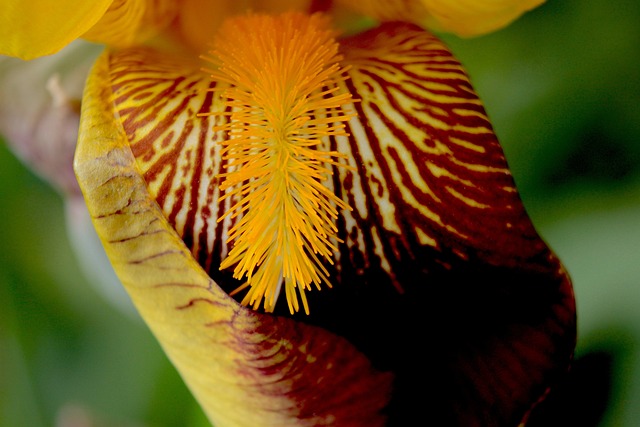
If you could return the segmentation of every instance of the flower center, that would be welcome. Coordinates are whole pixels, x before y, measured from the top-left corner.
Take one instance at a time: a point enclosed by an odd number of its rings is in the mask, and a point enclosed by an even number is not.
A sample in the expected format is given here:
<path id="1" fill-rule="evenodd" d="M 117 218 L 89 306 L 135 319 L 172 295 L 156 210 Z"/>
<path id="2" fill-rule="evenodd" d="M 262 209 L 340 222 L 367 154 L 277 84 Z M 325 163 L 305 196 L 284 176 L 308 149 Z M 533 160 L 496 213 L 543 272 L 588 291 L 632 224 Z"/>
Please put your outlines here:
<path id="1" fill-rule="evenodd" d="M 319 290 L 322 282 L 331 287 L 323 260 L 331 262 L 337 243 L 335 220 L 339 209 L 349 209 L 325 184 L 342 155 L 338 152 L 322 150 L 321 145 L 323 137 L 346 135 L 343 124 L 352 117 L 343 108 L 352 101 L 349 93 L 338 94 L 338 85 L 345 77 L 339 63 L 342 58 L 327 19 L 319 14 L 289 13 L 275 16 L 254 14 L 227 19 L 214 41 L 214 48 L 207 59 L 218 67 L 210 72 L 213 79 L 230 84 L 221 94 L 226 104 L 228 113 L 211 113 L 229 115 L 228 123 L 217 128 L 228 132 L 222 151 L 228 166 L 226 172 L 220 175 L 220 189 L 235 202 L 219 221 L 230 215 L 238 220 L 228 235 L 234 246 L 221 264 L 220 269 L 232 268 L 236 279 L 246 278 L 246 282 L 232 293 L 249 288 L 242 302 L 258 309 L 263 299 L 265 311 L 273 311 L 283 283 L 290 312 L 299 311 L 298 294 L 307 314 L 309 309 L 305 293 L 314 284 Z"/>

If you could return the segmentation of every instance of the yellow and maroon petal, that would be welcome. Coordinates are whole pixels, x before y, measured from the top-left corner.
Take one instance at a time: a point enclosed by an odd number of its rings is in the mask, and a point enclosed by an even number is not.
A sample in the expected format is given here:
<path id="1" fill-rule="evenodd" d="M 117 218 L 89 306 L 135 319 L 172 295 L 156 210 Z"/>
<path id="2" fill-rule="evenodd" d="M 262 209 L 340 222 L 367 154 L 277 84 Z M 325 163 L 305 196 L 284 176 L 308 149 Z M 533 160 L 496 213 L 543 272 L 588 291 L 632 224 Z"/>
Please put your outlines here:
<path id="1" fill-rule="evenodd" d="M 393 23 L 340 42 L 350 80 L 334 83 L 360 101 L 347 107 L 356 115 L 347 125 L 348 134 L 323 137 L 323 150 L 343 152 L 351 168 L 334 167 L 331 189 L 354 210 L 342 213 L 337 221 L 336 263 L 326 265 L 334 288 L 309 294 L 311 315 L 290 315 L 285 308 L 272 317 L 242 308 L 225 293 L 238 286 L 238 281 L 218 267 L 230 250 L 226 242 L 234 218 L 218 221 L 234 202 L 224 198 L 219 184 L 225 162 L 222 153 L 227 114 L 197 114 L 232 111 L 220 96 L 227 84 L 210 82 L 197 65 L 142 49 L 106 54 L 97 64 L 86 92 L 76 170 L 97 229 L 117 271 L 142 314 L 216 425 L 385 425 L 410 425 L 418 419 L 436 425 L 495 426 L 517 425 L 567 367 L 575 344 L 575 309 L 570 280 L 558 259 L 539 237 L 524 210 L 491 125 L 460 64 L 438 40 L 415 26 Z M 391 401 L 389 377 L 379 372 L 393 373 Z"/>
<path id="2" fill-rule="evenodd" d="M 310 321 L 339 332 L 363 350 L 378 368 L 393 370 L 396 376 L 395 391 L 388 414 L 402 426 L 423 413 L 437 425 L 492 426 L 518 425 L 551 384 L 567 371 L 575 343 L 575 306 L 570 280 L 562 265 L 535 230 L 526 213 L 489 120 L 460 63 L 437 38 L 411 24 L 389 23 L 363 34 L 340 41 L 350 79 L 344 83 L 354 98 L 361 101 L 353 105 L 358 116 L 349 122 L 348 137 L 333 137 L 329 145 L 346 155 L 355 170 L 336 169 L 335 190 L 353 209 L 342 214 L 338 235 L 342 240 L 334 289 L 309 296 L 309 303 L 324 309 L 312 311 Z"/>
<path id="3" fill-rule="evenodd" d="M 169 58 L 147 50 L 132 49 L 113 53 L 106 52 L 97 62 L 90 76 L 85 93 L 75 170 L 95 226 L 114 268 L 141 314 L 215 426 L 318 426 L 322 425 L 383 426 L 386 419 L 382 411 L 390 396 L 390 374 L 376 370 L 362 353 L 344 339 L 323 329 L 290 319 L 261 314 L 241 306 L 224 292 L 197 262 L 199 255 L 212 250 L 211 239 L 219 247 L 222 227 L 215 228 L 218 192 L 214 174 L 220 167 L 219 146 L 212 128 L 217 116 L 198 117 L 196 113 L 224 107 L 210 90 L 215 86 L 197 67 L 182 58 Z M 196 229 L 199 246 L 189 248 L 180 236 L 185 228 Z"/>

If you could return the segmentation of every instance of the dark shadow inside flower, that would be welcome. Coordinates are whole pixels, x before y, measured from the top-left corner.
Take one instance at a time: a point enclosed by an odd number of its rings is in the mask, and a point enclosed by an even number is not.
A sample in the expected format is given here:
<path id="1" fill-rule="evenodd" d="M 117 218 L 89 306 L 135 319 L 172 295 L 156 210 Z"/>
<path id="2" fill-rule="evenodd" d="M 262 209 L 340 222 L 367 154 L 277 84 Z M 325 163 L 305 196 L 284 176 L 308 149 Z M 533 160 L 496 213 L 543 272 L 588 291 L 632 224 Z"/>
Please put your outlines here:
<path id="1" fill-rule="evenodd" d="M 559 385 L 556 389 L 552 390 L 547 398 L 532 415 L 527 426 L 532 427 L 543 427 L 563 426 L 575 423 L 585 427 L 598 427 L 601 423 L 606 409 L 610 401 L 613 355 L 606 352 L 595 351 L 580 357 L 574 361 L 570 374 Z"/>
<path id="2" fill-rule="evenodd" d="M 549 383 L 553 383 L 565 373 L 564 365 L 572 353 L 573 343 L 570 335 L 573 314 L 570 308 L 571 290 L 569 282 L 553 268 L 540 266 L 526 270 L 489 265 L 477 259 L 455 262 L 447 269 L 439 261 L 444 254 L 428 250 L 421 253 L 418 261 L 403 264 L 401 281 L 406 287 L 402 295 L 394 288 L 387 274 L 382 269 L 371 269 L 361 276 L 350 268 L 343 272 L 333 289 L 308 293 L 309 302 L 314 309 L 308 316 L 300 312 L 291 316 L 284 304 L 276 307 L 276 314 L 319 326 L 347 339 L 365 354 L 378 370 L 394 372 L 394 393 L 388 410 L 389 426 L 407 426 L 424 416 L 441 426 L 473 426 L 516 425 L 529 409 L 531 403 L 543 395 Z"/>

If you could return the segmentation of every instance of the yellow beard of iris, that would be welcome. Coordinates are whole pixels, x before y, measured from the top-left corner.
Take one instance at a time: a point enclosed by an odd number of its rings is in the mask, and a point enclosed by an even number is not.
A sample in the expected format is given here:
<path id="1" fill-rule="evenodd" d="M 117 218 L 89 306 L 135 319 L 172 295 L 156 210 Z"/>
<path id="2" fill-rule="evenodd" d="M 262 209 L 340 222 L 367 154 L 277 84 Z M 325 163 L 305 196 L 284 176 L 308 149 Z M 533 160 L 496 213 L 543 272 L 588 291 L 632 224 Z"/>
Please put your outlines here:
<path id="1" fill-rule="evenodd" d="M 221 174 L 221 191 L 226 191 L 224 197 L 237 200 L 219 221 L 230 215 L 238 221 L 228 234 L 234 245 L 219 269 L 234 267 L 234 278 L 247 280 L 234 293 L 250 287 L 242 303 L 258 309 L 263 299 L 265 311 L 273 311 L 283 283 L 290 312 L 299 311 L 298 293 L 307 314 L 309 309 L 305 293 L 314 284 L 319 289 L 322 282 L 331 287 L 322 259 L 331 262 L 335 251 L 337 210 L 349 207 L 322 183 L 332 175 L 331 167 L 343 156 L 336 152 L 319 150 L 321 139 L 328 136 L 345 135 L 344 124 L 350 117 L 342 107 L 352 102 L 350 94 L 336 94 L 339 83 L 345 79 L 334 34 L 324 16 L 289 13 L 276 16 L 254 14 L 230 19 L 225 22 L 214 42 L 209 60 L 219 67 L 210 71 L 213 79 L 231 85 L 221 93 L 230 113 L 216 113 L 230 116 L 228 123 L 215 129 L 227 131 L 229 136 L 223 143 L 223 157 L 227 162 L 228 172 Z"/>

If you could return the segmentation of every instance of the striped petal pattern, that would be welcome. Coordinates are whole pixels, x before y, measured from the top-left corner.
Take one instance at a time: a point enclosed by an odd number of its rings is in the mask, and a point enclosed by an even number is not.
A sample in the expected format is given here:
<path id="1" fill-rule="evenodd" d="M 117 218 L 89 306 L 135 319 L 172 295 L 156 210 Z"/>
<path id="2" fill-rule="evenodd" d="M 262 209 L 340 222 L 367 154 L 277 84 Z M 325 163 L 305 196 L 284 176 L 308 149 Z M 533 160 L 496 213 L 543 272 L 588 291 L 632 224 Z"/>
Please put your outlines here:
<path id="1" fill-rule="evenodd" d="M 439 425 L 490 426 L 517 425 L 525 416 L 532 403 L 545 393 L 550 380 L 566 371 L 575 343 L 575 307 L 570 279 L 559 261 L 537 234 L 522 205 L 502 151 L 483 108 L 460 64 L 437 38 L 410 24 L 390 23 L 368 32 L 342 41 L 345 67 L 350 65 L 348 91 L 361 102 L 353 104 L 358 116 L 349 123 L 350 138 L 335 138 L 334 145 L 349 158 L 357 173 L 338 169 L 341 193 L 354 210 L 343 213 L 340 284 L 326 299 L 351 313 L 341 318 L 335 312 L 314 321 L 335 328 L 363 349 L 380 340 L 388 346 L 368 353 L 376 366 L 392 369 L 396 375 L 396 391 L 389 409 L 393 419 L 410 424 L 418 410 L 431 414 Z"/>
<path id="2" fill-rule="evenodd" d="M 569 363 L 575 342 L 575 309 L 570 280 L 559 261 L 538 235 L 525 212 L 492 127 L 460 64 L 436 38 L 411 24 L 391 23 L 340 42 L 350 80 L 336 84 L 359 101 L 348 106 L 355 115 L 347 124 L 347 136 L 325 136 L 321 149 L 343 153 L 350 168 L 335 167 L 330 187 L 353 210 L 338 217 L 335 263 L 326 265 L 334 289 L 309 293 L 310 316 L 289 314 L 285 308 L 270 316 L 246 309 L 227 295 L 241 283 L 218 267 L 229 251 L 227 237 L 236 217 L 217 222 L 236 201 L 221 190 L 219 175 L 225 170 L 221 143 L 228 114 L 197 114 L 229 111 L 219 95 L 225 83 L 212 82 L 186 58 L 171 58 L 149 50 L 134 49 L 105 54 L 95 67 L 85 97 L 76 171 L 93 219 L 115 268 L 140 311 L 216 426 L 318 425 L 409 426 L 419 420 L 437 425 L 494 426 L 518 425 Z"/>
<path id="3" fill-rule="evenodd" d="M 116 271 L 139 311 L 215 426 L 313 426 L 317 425 L 384 426 L 382 410 L 389 400 L 391 376 L 373 368 L 367 358 L 346 340 L 323 329 L 292 320 L 264 315 L 242 307 L 227 295 L 201 268 L 160 207 L 177 194 L 162 187 L 149 186 L 143 176 L 153 176 L 153 167 L 143 172 L 141 165 L 154 159 L 155 151 L 177 142 L 187 151 L 205 140 L 202 136 L 209 128 L 206 120 L 194 119 L 191 109 L 211 102 L 211 93 L 197 90 L 209 85 L 198 69 L 144 50 L 129 50 L 114 54 L 107 53 L 98 60 L 87 83 L 75 169 L 97 232 Z M 135 114 L 126 107 L 114 110 L 128 96 L 146 108 L 145 113 Z M 164 177 L 169 173 L 179 184 L 183 179 L 184 163 L 158 173 Z M 179 129 L 163 131 L 156 121 L 163 110 L 173 114 L 163 117 Z M 131 142 L 146 137 L 150 149 L 145 151 Z M 169 98 L 175 88 L 185 89 L 187 97 Z M 185 158 L 195 164 L 198 154 L 196 150 Z M 163 194 L 164 202 L 159 205 L 151 194 Z M 124 66 L 131 67 L 126 79 L 121 75 Z M 139 125 L 139 132 L 131 133 L 131 123 Z M 173 218 L 189 217 L 178 211 Z"/>
<path id="4" fill-rule="evenodd" d="M 362 268 L 369 268 L 372 259 L 401 260 L 401 253 L 419 260 L 418 251 L 429 249 L 443 254 L 439 262 L 450 269 L 447 251 L 464 260 L 474 256 L 487 263 L 512 267 L 530 264 L 547 249 L 536 233 L 524 210 L 501 149 L 483 108 L 461 66 L 441 42 L 429 34 L 409 25 L 387 24 L 374 31 L 342 42 L 346 65 L 351 66 L 348 90 L 362 102 L 355 104 L 357 118 L 350 123 L 351 138 L 335 138 L 339 151 L 350 154 L 351 164 L 358 172 L 341 171 L 341 181 L 351 183 L 345 193 L 354 212 L 345 214 L 345 232 L 350 240 L 346 246 L 359 249 L 363 256 Z M 387 269 L 390 278 L 400 274 L 401 266 L 397 270 Z"/>

